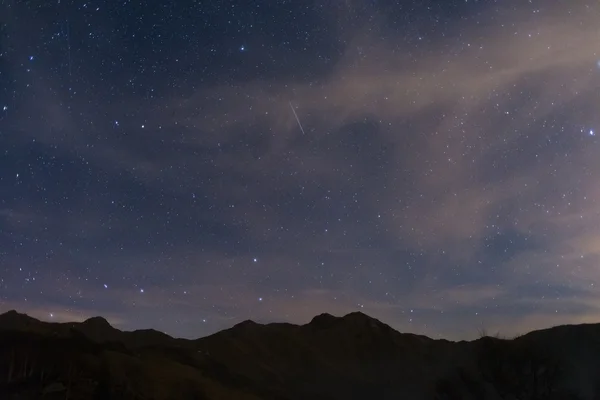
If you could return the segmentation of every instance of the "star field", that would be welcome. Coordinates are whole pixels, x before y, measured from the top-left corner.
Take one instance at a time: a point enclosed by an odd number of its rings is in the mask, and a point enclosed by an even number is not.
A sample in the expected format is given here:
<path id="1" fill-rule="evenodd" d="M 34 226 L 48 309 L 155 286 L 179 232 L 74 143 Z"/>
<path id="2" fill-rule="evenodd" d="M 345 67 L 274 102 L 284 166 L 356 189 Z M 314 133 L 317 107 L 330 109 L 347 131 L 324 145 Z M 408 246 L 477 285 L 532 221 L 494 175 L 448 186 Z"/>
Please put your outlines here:
<path id="1" fill-rule="evenodd" d="M 372 1 L 318 2 L 304 1 L 58 2 L 7 0 L 0 7 L 0 312 L 14 309 L 48 321 L 73 321 L 101 315 L 121 329 L 155 328 L 179 337 L 201 337 L 245 320 L 305 323 L 319 313 L 344 314 L 358 309 L 400 330 L 453 339 L 472 338 L 482 329 L 512 334 L 558 324 L 600 321 L 600 144 L 596 133 L 600 128 L 600 5 L 592 1 L 535 0 L 525 1 Z"/>

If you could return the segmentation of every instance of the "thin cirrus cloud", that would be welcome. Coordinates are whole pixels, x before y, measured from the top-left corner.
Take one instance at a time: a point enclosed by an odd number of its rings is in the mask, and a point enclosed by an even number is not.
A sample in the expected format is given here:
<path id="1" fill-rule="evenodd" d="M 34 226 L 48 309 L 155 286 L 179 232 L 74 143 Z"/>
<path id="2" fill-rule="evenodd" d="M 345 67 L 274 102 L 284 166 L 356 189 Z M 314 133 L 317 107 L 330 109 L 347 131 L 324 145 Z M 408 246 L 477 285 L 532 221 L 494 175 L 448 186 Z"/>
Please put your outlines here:
<path id="1" fill-rule="evenodd" d="M 439 49 L 408 66 L 389 48 L 378 46 L 362 60 L 349 53 L 330 75 L 318 84 L 283 82 L 266 92 L 261 83 L 252 83 L 235 89 L 217 88 L 213 90 L 231 105 L 231 112 L 213 117 L 214 129 L 225 132 L 260 119 L 266 119 L 273 132 L 271 148 L 274 157 L 293 144 L 298 133 L 295 119 L 286 108 L 288 99 L 298 106 L 298 113 L 308 133 L 317 139 L 359 119 L 374 117 L 383 127 L 375 138 L 396 150 L 406 143 L 415 144 L 412 154 L 398 151 L 387 172 L 389 187 L 375 189 L 370 198 L 370 206 L 386 215 L 388 235 L 392 238 L 402 238 L 398 245 L 431 252 L 442 247 L 447 258 L 469 263 L 480 254 L 483 239 L 495 232 L 511 228 L 543 244 L 543 254 L 524 252 L 498 267 L 503 286 L 509 288 L 523 278 L 544 285 L 566 280 L 577 286 L 598 278 L 593 268 L 580 265 L 581 258 L 594 257 L 597 251 L 595 228 L 598 224 L 598 178 L 594 172 L 600 167 L 595 146 L 588 136 L 597 121 L 598 58 L 597 25 L 588 23 L 595 17 L 585 8 L 549 19 L 532 27 L 525 23 L 497 28 L 485 28 L 464 36 L 478 39 L 466 40 L 461 55 L 448 55 L 440 42 Z M 568 320 L 589 320 L 596 311 L 587 307 L 584 314 L 574 312 Z M 204 93 L 185 101 L 183 109 L 204 104 Z M 411 196 L 406 196 L 406 184 L 392 185 L 407 178 L 413 180 Z M 523 321 L 519 328 L 532 327 L 547 314 L 542 313 L 528 325 Z M 587 304 L 590 293 L 582 289 L 580 302 Z M 543 270 L 550 263 L 562 265 L 557 271 Z M 326 177 L 333 167 L 323 162 L 323 173 Z M 556 309 L 546 321 L 559 321 Z M 396 168 L 407 164 L 414 175 L 406 175 L 406 169 Z M 402 129 L 407 119 L 415 129 Z M 547 139 L 565 148 L 561 152 Z M 564 117 L 565 109 L 577 117 Z M 448 268 L 439 260 L 439 268 Z M 502 314 L 498 320 L 511 317 Z"/>
<path id="2" fill-rule="evenodd" d="M 382 125 L 377 137 L 372 138 L 397 151 L 384 173 L 390 186 L 399 186 L 398 192 L 388 187 L 374 191 L 371 205 L 386 212 L 392 233 L 415 241 L 414 246 L 437 246 L 446 241 L 460 241 L 484 236 L 499 207 L 509 203 L 517 209 L 511 216 L 517 229 L 527 231 L 539 221 L 552 222 L 545 208 L 533 209 L 531 204 L 544 204 L 557 210 L 564 205 L 561 197 L 576 176 L 579 193 L 590 192 L 596 184 L 593 174 L 583 175 L 598 165 L 593 150 L 582 141 L 589 126 L 597 122 L 596 107 L 598 80 L 596 65 L 600 50 L 596 40 L 597 31 L 587 8 L 583 7 L 566 16 L 559 13 L 532 27 L 525 22 L 508 26 L 485 28 L 466 33 L 462 51 L 449 54 L 442 41 L 426 55 L 406 66 L 402 52 L 380 44 L 369 46 L 371 38 L 356 38 L 370 53 L 358 57 L 350 48 L 332 72 L 319 83 L 272 82 L 266 90 L 264 82 L 252 82 L 235 88 L 217 87 L 180 101 L 176 111 L 187 125 L 215 132 L 215 140 L 227 142 L 229 133 L 237 138 L 240 128 L 263 120 L 271 131 L 265 158 L 280 161 L 286 150 L 310 150 L 295 147 L 298 134 L 297 123 L 288 108 L 288 99 L 297 105 L 298 114 L 314 141 L 362 118 L 374 118 Z M 324 155 L 317 164 L 295 165 L 301 173 L 328 176 L 336 165 Z M 194 117 L 190 110 L 207 108 L 217 96 L 226 110 Z M 562 127 L 552 122 L 555 114 L 566 108 L 573 109 L 578 121 L 566 121 Z M 550 132 L 554 141 L 563 142 L 567 152 L 578 157 L 564 157 L 552 147 L 545 149 L 544 140 Z M 413 199 L 403 199 L 407 180 L 412 180 Z M 518 147 L 533 142 L 540 150 L 523 150 Z M 403 143 L 413 144 L 412 151 L 404 151 Z M 406 128 L 405 121 L 410 121 L 414 129 Z M 415 175 L 406 174 L 405 164 Z"/>
<path id="3" fill-rule="evenodd" d="M 182 253 L 169 256 L 176 265 L 205 265 L 208 257 L 213 264 L 233 268 L 186 268 L 188 281 L 204 281 L 202 288 L 167 286 L 160 300 L 174 299 L 169 291 L 190 292 L 181 305 L 181 320 L 208 297 L 216 307 L 202 311 L 209 321 L 219 320 L 211 329 L 226 327 L 230 316 L 252 315 L 255 319 L 305 322 L 320 310 L 341 313 L 359 308 L 399 328 L 423 333 L 442 332 L 459 337 L 476 333 L 473 324 L 506 331 L 509 324 L 516 332 L 555 323 L 590 321 L 599 316 L 593 285 L 600 277 L 595 267 L 600 249 L 597 228 L 600 224 L 600 160 L 595 139 L 588 133 L 600 124 L 597 116 L 600 48 L 595 9 L 562 5 L 534 24 L 515 12 L 490 27 L 465 28 L 459 48 L 456 38 L 440 38 L 420 52 L 377 37 L 375 26 L 353 35 L 340 27 L 335 34 L 347 36 L 346 52 L 327 73 L 308 83 L 291 77 L 203 87 L 184 99 L 179 94 L 135 108 L 137 115 L 151 128 L 119 138 L 111 120 L 82 130 L 81 121 L 55 106 L 61 100 L 44 88 L 35 108 L 63 132 L 79 132 L 63 143 L 103 168 L 127 174 L 153 188 L 187 197 L 202 183 L 210 182 L 210 196 L 233 206 L 227 212 L 198 210 L 189 215 L 236 226 L 248 248 L 272 248 L 273 253 L 261 255 L 260 265 L 242 265 L 250 252 L 243 250 L 239 260 L 228 254 L 180 256 L 192 247 L 179 247 Z M 331 208 L 319 206 L 317 200 L 326 197 L 339 202 L 357 194 L 346 206 L 360 205 L 355 222 L 332 216 Z M 358 260 L 367 266 L 366 254 L 390 277 L 402 269 L 398 279 L 373 279 L 367 289 L 368 274 L 346 272 Z M 123 289 L 113 292 L 124 303 L 149 311 L 158 303 Z M 56 133 L 31 129 L 39 140 L 52 144 L 61 139 Z M 262 277 L 269 275 L 289 291 L 263 295 L 271 287 Z M 90 150 L 84 144 L 102 129 L 107 139 Z M 140 101 L 130 97 L 105 109 L 107 114 Z M 148 150 L 165 138 L 165 132 L 175 132 L 160 152 Z M 408 254 L 417 261 L 400 262 L 381 254 Z M 243 299 L 263 298 L 272 300 L 245 308 Z M 321 273 L 312 258 L 331 258 Z M 338 221 L 335 229 L 327 229 L 321 221 Z M 349 13 L 354 5 L 350 2 L 338 12 Z M 224 184 L 214 177 L 235 177 Z M 14 221 L 14 213 L 9 210 L 2 214 Z M 243 296 L 222 295 L 242 290 Z M 372 20 L 385 25 L 384 16 Z M 294 107 L 303 130 L 290 109 Z M 121 318 L 126 327 L 137 325 Z M 138 146 L 142 138 L 149 146 Z M 310 281 L 315 274 L 324 278 Z"/>

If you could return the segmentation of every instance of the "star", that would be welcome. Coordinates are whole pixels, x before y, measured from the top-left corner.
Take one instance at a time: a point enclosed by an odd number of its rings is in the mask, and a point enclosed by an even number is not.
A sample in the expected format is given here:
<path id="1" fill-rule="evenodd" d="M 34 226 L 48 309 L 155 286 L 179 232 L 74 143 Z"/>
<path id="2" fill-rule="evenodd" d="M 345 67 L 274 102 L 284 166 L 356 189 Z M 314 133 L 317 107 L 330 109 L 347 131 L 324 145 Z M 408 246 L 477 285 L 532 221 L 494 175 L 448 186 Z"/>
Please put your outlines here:
<path id="1" fill-rule="evenodd" d="M 245 46 L 243 45 L 241 46 L 240 47 L 240 51 L 242 51 L 242 52 L 246 50 Z"/>

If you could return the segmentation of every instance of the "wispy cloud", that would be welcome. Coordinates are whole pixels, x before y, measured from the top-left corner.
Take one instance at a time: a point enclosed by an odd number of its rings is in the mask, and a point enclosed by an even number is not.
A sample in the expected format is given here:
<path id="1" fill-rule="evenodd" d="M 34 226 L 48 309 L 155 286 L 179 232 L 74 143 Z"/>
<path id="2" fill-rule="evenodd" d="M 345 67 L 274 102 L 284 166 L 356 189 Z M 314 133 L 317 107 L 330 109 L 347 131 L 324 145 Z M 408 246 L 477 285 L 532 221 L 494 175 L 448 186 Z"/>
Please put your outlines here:
<path id="1" fill-rule="evenodd" d="M 65 275 L 78 286 L 64 291 L 57 303 L 66 304 L 77 290 L 88 290 L 91 298 L 103 298 L 101 279 L 87 281 L 87 262 L 105 261 L 107 274 L 124 265 L 129 272 L 110 294 L 124 311 L 114 311 L 113 304 L 54 315 L 66 318 L 112 310 L 115 320 L 130 327 L 151 320 L 151 312 L 176 304 L 173 320 L 192 320 L 196 330 L 210 320 L 207 332 L 239 319 L 306 321 L 322 310 L 340 314 L 361 308 L 402 329 L 434 334 L 451 331 L 456 321 L 523 328 L 569 320 L 586 322 L 595 316 L 595 295 L 589 285 L 600 280 L 596 267 L 600 257 L 600 162 L 596 140 L 588 131 L 600 128 L 598 109 L 600 82 L 597 10 L 582 4 L 557 5 L 533 24 L 519 12 L 507 10 L 505 21 L 461 30 L 461 39 L 440 37 L 421 46 L 400 45 L 375 33 L 388 28 L 385 15 L 374 15 L 366 29 L 349 30 L 344 24 L 360 8 L 352 1 L 326 11 L 342 18 L 333 32 L 345 41 L 345 52 L 327 72 L 309 81 L 287 76 L 221 85 L 202 85 L 185 97 L 175 93 L 153 100 L 127 96 L 99 108 L 91 92 L 88 101 L 62 107 L 67 100 L 51 88 L 44 69 L 33 70 L 35 102 L 17 112 L 20 135 L 11 136 L 12 143 L 28 147 L 32 141 L 100 172 L 104 180 L 95 186 L 101 192 L 111 183 L 123 191 L 137 191 L 141 207 L 101 197 L 78 202 L 76 209 L 53 213 L 16 204 L 0 208 L 0 221 L 22 234 L 42 225 L 52 232 L 79 232 L 69 239 L 84 251 L 66 254 L 58 261 L 34 261 L 40 265 L 68 264 Z M 574 314 L 543 294 L 524 294 L 524 284 L 548 288 L 567 281 L 578 294 L 575 303 L 583 306 Z M 120 241 L 131 244 L 132 252 L 119 249 L 107 256 L 101 248 Z M 511 306 L 539 304 L 539 310 L 523 316 Z M 224 233 L 221 243 L 201 235 L 214 231 Z M 36 305 L 30 310 L 45 316 L 53 307 Z M 149 263 L 135 246 L 156 252 Z M 288 104 L 292 102 L 305 131 L 301 132 Z M 144 209 L 159 210 L 150 219 Z M 125 317 L 135 309 L 138 321 Z M 202 230 L 189 228 L 202 220 Z"/>

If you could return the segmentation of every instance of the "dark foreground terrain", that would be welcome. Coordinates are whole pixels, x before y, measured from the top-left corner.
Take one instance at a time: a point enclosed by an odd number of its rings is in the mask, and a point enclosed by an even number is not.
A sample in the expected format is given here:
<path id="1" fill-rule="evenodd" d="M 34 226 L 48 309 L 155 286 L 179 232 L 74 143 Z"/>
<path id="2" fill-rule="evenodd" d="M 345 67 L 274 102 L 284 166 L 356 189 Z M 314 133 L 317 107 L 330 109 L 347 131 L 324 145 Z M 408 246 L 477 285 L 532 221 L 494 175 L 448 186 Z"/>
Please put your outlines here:
<path id="1" fill-rule="evenodd" d="M 539 400 L 600 399 L 600 325 L 562 326 L 530 333 L 512 340 L 485 337 L 471 342 L 451 342 L 398 332 L 377 320 L 360 313 L 353 313 L 339 318 L 324 314 L 316 317 L 307 325 L 276 324 L 262 325 L 247 321 L 214 335 L 196 340 L 175 339 L 154 330 L 123 332 L 110 326 L 104 319 L 97 317 L 81 323 L 46 323 L 11 310 L 0 316 L 0 399 L 70 399 L 255 399 L 291 400 L 299 399 L 437 399 L 500 399 Z"/>

